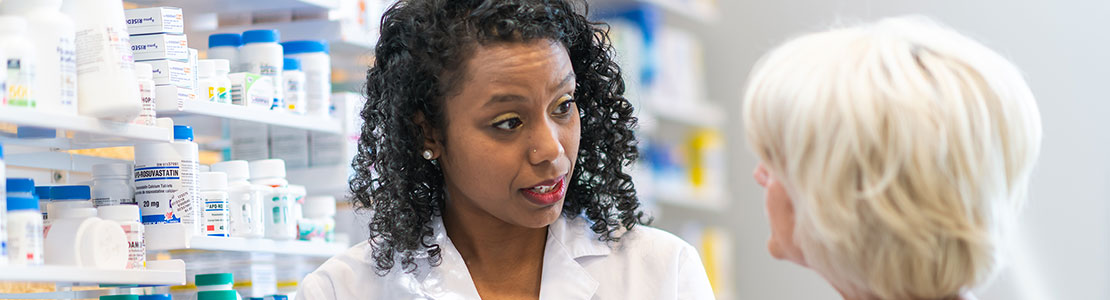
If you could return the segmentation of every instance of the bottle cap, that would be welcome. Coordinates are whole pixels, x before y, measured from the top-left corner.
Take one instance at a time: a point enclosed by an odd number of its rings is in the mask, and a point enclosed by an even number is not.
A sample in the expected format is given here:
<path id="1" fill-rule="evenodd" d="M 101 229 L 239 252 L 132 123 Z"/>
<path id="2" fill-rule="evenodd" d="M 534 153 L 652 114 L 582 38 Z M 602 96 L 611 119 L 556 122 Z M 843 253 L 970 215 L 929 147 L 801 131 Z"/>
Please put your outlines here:
<path id="1" fill-rule="evenodd" d="M 184 140 L 193 141 L 193 131 L 190 126 L 182 125 L 174 125 L 174 132 L 173 132 L 175 140 Z"/>
<path id="2" fill-rule="evenodd" d="M 56 200 L 88 200 L 91 198 L 90 187 L 86 185 L 68 185 L 66 186 L 55 186 L 51 188 L 51 199 Z"/>
<path id="3" fill-rule="evenodd" d="M 197 300 L 237 300 L 237 295 L 236 291 L 232 290 L 217 290 L 215 291 L 202 291 L 197 293 Z"/>
<path id="4" fill-rule="evenodd" d="M 29 178 L 6 178 L 6 192 L 11 193 L 19 193 L 23 192 L 28 193 L 33 193 L 35 188 L 33 180 Z"/>
<path id="5" fill-rule="evenodd" d="M 268 159 L 262 160 L 251 161 L 249 164 L 250 179 L 256 179 L 274 177 L 284 178 L 286 175 L 285 164 L 282 159 Z"/>
<path id="6" fill-rule="evenodd" d="M 234 279 L 232 273 L 212 273 L 210 274 L 197 274 L 195 277 L 195 285 L 198 286 L 227 285 L 234 284 Z"/>
<path id="7" fill-rule="evenodd" d="M 12 197 L 8 196 L 6 200 L 7 208 L 8 211 L 23 210 L 39 210 L 39 205 L 38 200 L 34 198 L 22 197 Z"/>
<path id="8" fill-rule="evenodd" d="M 227 179 L 230 181 L 249 180 L 250 171 L 248 162 L 243 160 L 233 160 L 218 163 L 211 165 L 211 171 L 216 172 L 222 172 L 226 173 Z"/>
<path id="9" fill-rule="evenodd" d="M 35 196 L 39 198 L 39 200 L 48 200 L 52 199 L 51 196 L 51 191 L 52 187 L 50 186 L 36 186 L 34 190 L 34 192 Z"/>
<path id="10" fill-rule="evenodd" d="M 172 296 L 169 294 L 155 294 L 153 295 L 143 295 L 138 297 L 138 300 L 172 300 Z"/>
<path id="11" fill-rule="evenodd" d="M 140 299 L 138 295 L 106 295 L 104 296 L 100 296 L 99 299 L 102 300 L 136 300 Z"/>
<path id="12" fill-rule="evenodd" d="M 301 70 L 301 67 L 300 60 L 295 58 L 289 58 L 287 57 L 283 59 L 283 71 L 297 70 Z"/>
<path id="13" fill-rule="evenodd" d="M 279 39 L 280 34 L 277 30 L 269 29 L 262 29 L 258 30 L 251 30 L 243 32 L 242 37 L 242 42 L 244 45 L 252 43 L 276 43 Z"/>
<path id="14" fill-rule="evenodd" d="M 229 46 L 238 47 L 242 45 L 242 38 L 240 34 L 234 33 L 220 33 L 216 34 L 209 35 L 208 46 L 210 48 L 214 47 Z"/>
<path id="15" fill-rule="evenodd" d="M 294 54 L 318 52 L 329 53 L 328 42 L 321 40 L 300 40 L 296 41 L 288 41 L 282 43 L 284 55 L 290 55 Z"/>

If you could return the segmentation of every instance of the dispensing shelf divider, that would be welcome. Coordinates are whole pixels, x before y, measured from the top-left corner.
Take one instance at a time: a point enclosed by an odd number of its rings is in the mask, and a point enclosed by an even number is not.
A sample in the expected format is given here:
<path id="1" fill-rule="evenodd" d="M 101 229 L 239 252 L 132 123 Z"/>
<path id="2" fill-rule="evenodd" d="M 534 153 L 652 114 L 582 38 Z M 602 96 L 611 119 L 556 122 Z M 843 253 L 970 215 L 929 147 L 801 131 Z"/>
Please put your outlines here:
<path id="1" fill-rule="evenodd" d="M 117 284 L 158 285 L 185 285 L 185 262 L 180 260 L 167 260 L 165 261 L 149 261 L 147 269 L 139 270 L 114 270 L 80 267 L 47 265 L 25 266 L 9 265 L 0 267 L 0 281 L 41 282 L 68 283 Z M 6 294 L 0 294 L 0 298 L 8 298 Z"/>
<path id="2" fill-rule="evenodd" d="M 254 239 L 231 237 L 219 237 L 191 236 L 191 232 L 182 224 L 145 225 L 145 239 L 147 251 L 196 250 L 231 252 L 269 253 L 281 255 L 289 255 L 327 258 L 341 253 L 349 247 L 343 244 L 302 241 L 295 240 L 279 241 L 268 239 Z"/>
<path id="3" fill-rule="evenodd" d="M 60 114 L 37 109 L 16 107 L 0 107 L 0 127 L 3 131 L 0 135 L 0 144 L 9 144 L 47 147 L 65 149 L 82 149 L 132 145 L 137 142 L 167 142 L 171 140 L 171 131 L 167 128 L 139 125 L 122 122 L 103 120 L 85 116 Z M 27 130 L 28 128 L 48 135 L 28 135 L 17 133 L 17 130 Z"/>
<path id="4" fill-rule="evenodd" d="M 221 119 L 246 121 L 312 131 L 338 134 L 343 130 L 339 120 L 332 118 L 302 115 L 279 111 L 249 108 L 236 105 L 203 101 L 185 101 L 182 110 L 157 111 L 158 117 L 174 117 L 175 121 L 179 121 L 177 117 L 209 117 Z"/>

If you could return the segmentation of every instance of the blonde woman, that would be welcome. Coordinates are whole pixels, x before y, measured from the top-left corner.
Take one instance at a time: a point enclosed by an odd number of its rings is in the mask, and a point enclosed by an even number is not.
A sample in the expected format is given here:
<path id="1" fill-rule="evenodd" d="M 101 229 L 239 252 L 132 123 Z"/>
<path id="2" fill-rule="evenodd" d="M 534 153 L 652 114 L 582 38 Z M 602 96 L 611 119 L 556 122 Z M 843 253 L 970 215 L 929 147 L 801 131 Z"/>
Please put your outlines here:
<path id="1" fill-rule="evenodd" d="M 1025 198 L 1026 186 L 1039 151 L 1041 128 L 1036 102 L 1017 68 L 995 52 L 970 39 L 922 17 L 886 19 L 873 24 L 809 34 L 790 41 L 765 56 L 752 73 L 743 102 L 743 117 L 748 143 L 761 161 L 753 176 L 766 190 L 766 207 L 772 231 L 768 249 L 774 257 L 814 269 L 847 299 L 974 299 L 968 291 L 986 282 L 999 270 L 1008 247 L 1006 237 Z"/>

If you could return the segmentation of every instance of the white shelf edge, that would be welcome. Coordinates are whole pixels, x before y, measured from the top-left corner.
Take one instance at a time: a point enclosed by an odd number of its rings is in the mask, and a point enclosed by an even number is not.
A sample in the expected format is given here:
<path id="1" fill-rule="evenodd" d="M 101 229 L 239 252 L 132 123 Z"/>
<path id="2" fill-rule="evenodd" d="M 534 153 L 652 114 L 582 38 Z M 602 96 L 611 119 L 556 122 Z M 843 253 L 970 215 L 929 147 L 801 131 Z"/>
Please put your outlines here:
<path id="1" fill-rule="evenodd" d="M 149 285 L 181 285 L 185 283 L 185 273 L 184 262 L 178 260 L 179 263 L 173 263 L 171 267 L 164 269 L 126 270 L 112 270 L 82 267 L 47 265 L 25 266 L 18 266 L 14 265 L 0 266 L 0 281 L 43 282 L 70 283 L 124 284 Z"/>
<path id="2" fill-rule="evenodd" d="M 109 158 L 72 154 L 67 152 L 49 151 L 42 152 L 20 153 L 9 154 L 5 156 L 5 163 L 10 166 L 24 167 L 41 169 L 62 170 L 89 173 L 93 165 L 105 163 L 129 163 L 132 161 Z"/>
<path id="3" fill-rule="evenodd" d="M 341 253 L 347 249 L 346 245 L 335 243 L 325 243 L 293 240 L 281 241 L 260 238 L 254 239 L 231 237 L 221 237 L 191 236 L 191 233 L 181 224 L 166 224 L 162 225 L 145 225 L 145 237 L 147 251 L 197 250 L 231 252 L 269 253 L 281 255 L 290 255 L 312 257 L 331 257 Z"/>
<path id="4" fill-rule="evenodd" d="M 74 133 L 72 138 L 65 137 L 65 132 L 58 132 L 61 137 L 38 139 L 31 138 L 23 139 L 12 136 L 4 136 L 1 141 L 12 141 L 17 144 L 35 145 L 37 141 L 49 146 L 66 146 L 63 148 L 81 148 L 80 144 L 97 145 L 115 144 L 120 145 L 129 145 L 136 141 L 167 142 L 171 140 L 171 131 L 166 128 L 131 124 L 122 122 L 103 120 L 85 116 L 53 113 L 35 109 L 16 107 L 0 107 L 0 122 L 20 126 L 60 130 Z"/>
<path id="5" fill-rule="evenodd" d="M 340 122 L 333 118 L 298 115 L 286 112 L 256 109 L 235 105 L 203 101 L 185 101 L 182 110 L 166 110 L 156 112 L 160 116 L 186 116 L 191 115 L 206 116 L 230 120 L 238 120 L 312 131 L 339 134 L 342 130 Z"/>

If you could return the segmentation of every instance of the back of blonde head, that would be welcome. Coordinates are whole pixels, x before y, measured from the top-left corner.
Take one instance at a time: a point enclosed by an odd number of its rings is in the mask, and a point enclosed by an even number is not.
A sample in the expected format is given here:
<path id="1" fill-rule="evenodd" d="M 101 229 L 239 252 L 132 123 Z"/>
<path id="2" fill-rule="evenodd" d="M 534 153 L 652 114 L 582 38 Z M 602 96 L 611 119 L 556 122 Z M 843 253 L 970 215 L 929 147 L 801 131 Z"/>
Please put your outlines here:
<path id="1" fill-rule="evenodd" d="M 845 293 L 889 299 L 941 299 L 953 297 L 992 278 L 1001 265 L 1007 234 L 1024 200 L 1027 183 L 1039 150 L 1042 129 L 1035 101 L 1019 70 L 1003 57 L 974 41 L 923 17 L 903 17 L 882 20 L 873 24 L 814 33 L 791 40 L 764 57 L 752 73 L 743 102 L 743 120 L 749 144 L 775 177 L 784 183 L 796 209 L 795 242 L 803 251 L 808 266 L 818 271 Z"/>

